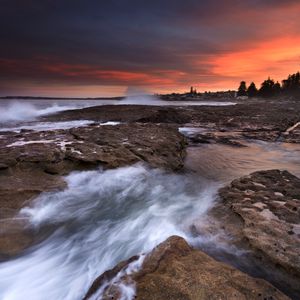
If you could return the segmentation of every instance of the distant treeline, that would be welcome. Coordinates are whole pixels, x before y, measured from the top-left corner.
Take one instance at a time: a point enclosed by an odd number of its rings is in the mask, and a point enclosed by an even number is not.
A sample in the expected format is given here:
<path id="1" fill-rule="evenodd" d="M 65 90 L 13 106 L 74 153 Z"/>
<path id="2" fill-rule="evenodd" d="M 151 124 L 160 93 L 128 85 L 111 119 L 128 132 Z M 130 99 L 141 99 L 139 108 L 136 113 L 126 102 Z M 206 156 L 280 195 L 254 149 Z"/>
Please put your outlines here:
<path id="1" fill-rule="evenodd" d="M 296 74 L 289 75 L 287 79 L 282 80 L 282 82 L 276 82 L 272 79 L 270 77 L 266 80 L 262 82 L 260 88 L 257 88 L 253 81 L 248 87 L 245 81 L 241 81 L 238 89 L 237 96 L 260 97 L 265 97 L 265 98 L 283 95 L 300 96 L 300 74 L 298 71 Z"/>

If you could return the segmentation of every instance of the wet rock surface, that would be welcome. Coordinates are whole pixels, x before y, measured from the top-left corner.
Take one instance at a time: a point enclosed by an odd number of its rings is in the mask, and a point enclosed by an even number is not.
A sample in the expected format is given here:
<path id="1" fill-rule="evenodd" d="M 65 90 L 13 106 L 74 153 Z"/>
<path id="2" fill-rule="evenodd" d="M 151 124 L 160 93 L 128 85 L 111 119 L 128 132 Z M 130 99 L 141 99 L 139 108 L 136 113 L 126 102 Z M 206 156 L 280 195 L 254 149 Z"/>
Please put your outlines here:
<path id="1" fill-rule="evenodd" d="M 149 124 L 139 124 L 135 123 L 112 126 L 103 126 L 99 125 L 75 128 L 68 130 L 59 130 L 36 132 L 32 131 L 4 136 L 0 141 L 0 160 L 1 166 L 0 173 L 2 177 L 1 184 L 1 191 L 8 190 L 10 184 L 18 186 L 11 186 L 14 191 L 27 188 L 33 191 L 45 190 L 58 184 L 58 178 L 52 175 L 67 175 L 71 170 L 84 169 L 99 166 L 106 168 L 113 168 L 132 164 L 138 162 L 145 162 L 152 166 L 172 170 L 182 169 L 185 152 L 185 139 L 174 126 Z M 24 173 L 29 173 L 25 178 Z"/>
<path id="2" fill-rule="evenodd" d="M 139 162 L 144 162 L 153 167 L 162 168 L 173 171 L 180 170 L 183 166 L 183 161 L 185 154 L 185 139 L 178 131 L 176 127 L 170 125 L 142 124 L 135 123 L 112 126 L 103 126 L 97 125 L 66 130 L 58 130 L 37 132 L 33 131 L 27 131 L 2 135 L 0 143 L 0 221 L 4 224 L 2 228 L 7 227 L 4 222 L 15 215 L 19 209 L 42 192 L 52 190 L 65 188 L 65 184 L 62 176 L 74 170 L 80 170 L 93 169 L 97 167 L 112 168 L 133 164 Z M 6 257 L 9 253 L 13 255 L 17 253 L 17 247 L 11 247 L 11 239 L 16 234 L 16 230 L 11 231 L 4 230 L 0 231 L 0 256 Z M 20 242 L 19 238 L 17 242 L 21 248 L 30 242 Z"/>
<path id="3" fill-rule="evenodd" d="M 271 285 L 262 279 L 253 278 L 227 265 L 213 259 L 204 253 L 189 246 L 183 238 L 173 236 L 155 248 L 151 253 L 147 255 L 140 270 L 129 275 L 125 275 L 119 279 L 119 282 L 112 282 L 106 286 L 101 296 L 95 299 L 121 299 L 122 293 L 120 289 L 120 284 L 131 284 L 135 283 L 136 292 L 135 299 L 155 300 L 160 299 L 176 299 L 180 300 L 187 299 L 204 299 L 290 299 Z M 105 273 L 96 280 L 84 299 L 91 299 L 91 297 L 97 295 L 98 290 L 105 282 L 109 281 L 124 269 L 134 258 L 126 262 L 120 263 L 117 267 Z"/>
<path id="4" fill-rule="evenodd" d="M 223 230 L 230 238 L 230 243 L 248 251 L 254 263 L 261 268 L 263 274 L 268 277 L 270 281 L 275 282 L 296 299 L 300 299 L 300 288 L 299 284 L 300 280 L 300 179 L 286 171 L 274 170 L 256 172 L 244 177 L 235 180 L 228 186 L 221 189 L 219 193 L 221 198 L 221 203 L 212 209 L 211 216 L 218 220 L 221 227 L 216 230 Z"/>
<path id="5" fill-rule="evenodd" d="M 287 132 L 288 129 L 292 127 L 300 121 L 300 101 L 296 100 L 279 99 L 267 100 L 248 100 L 232 106 L 183 106 L 169 107 L 134 105 L 112 105 L 86 108 L 79 110 L 74 110 L 62 112 L 52 116 L 42 118 L 47 121 L 89 120 L 102 121 L 138 122 L 153 123 L 165 123 L 188 124 L 191 126 L 198 126 L 212 129 L 216 132 L 238 132 L 242 138 L 258 139 L 268 141 L 283 141 L 295 143 L 300 143 L 299 126 Z"/>
<path id="6" fill-rule="evenodd" d="M 96 280 L 87 295 L 86 300 L 101 287 L 105 286 L 104 299 L 119 299 L 122 294 L 119 284 L 136 284 L 136 299 L 282 299 L 288 298 L 273 288 L 265 287 L 266 281 L 257 278 L 263 278 L 275 286 L 292 299 L 300 299 L 300 230 L 300 179 L 286 171 L 274 170 L 256 172 L 235 180 L 229 185 L 219 190 L 220 201 L 206 217 L 211 221 L 193 225 L 191 231 L 192 236 L 214 237 L 211 242 L 200 243 L 198 248 L 203 251 L 193 249 L 180 238 L 172 237 L 153 250 L 145 259 L 141 271 L 127 276 L 126 272 L 115 281 L 114 278 L 128 265 L 123 262 L 107 273 L 105 273 Z M 204 252 L 209 254 L 216 259 L 226 262 L 233 267 L 219 262 L 208 256 Z M 104 282 L 110 282 L 106 287 Z M 217 250 L 215 243 L 220 246 Z"/>
<path id="7" fill-rule="evenodd" d="M 244 144 L 243 138 L 240 132 L 214 132 L 210 130 L 205 131 L 207 130 L 204 129 L 202 133 L 188 133 L 188 132 L 185 134 L 188 140 L 191 145 L 204 144 L 221 144 L 230 146 L 235 147 L 246 147 L 245 142 Z"/>

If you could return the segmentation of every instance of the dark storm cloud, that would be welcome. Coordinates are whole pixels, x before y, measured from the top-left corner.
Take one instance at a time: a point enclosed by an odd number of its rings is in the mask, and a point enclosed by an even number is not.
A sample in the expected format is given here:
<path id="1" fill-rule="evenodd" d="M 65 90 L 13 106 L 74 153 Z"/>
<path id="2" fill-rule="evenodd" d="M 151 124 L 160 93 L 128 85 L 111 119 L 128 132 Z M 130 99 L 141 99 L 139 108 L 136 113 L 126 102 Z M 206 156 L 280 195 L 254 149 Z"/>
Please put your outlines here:
<path id="1" fill-rule="evenodd" d="M 197 47 L 202 46 L 204 50 L 211 50 L 207 45 L 207 41 L 203 40 L 202 42 L 185 32 L 182 25 L 176 26 L 177 21 L 179 25 L 186 16 L 183 11 L 187 4 L 176 5 L 176 1 L 167 1 L 148 4 L 141 1 L 88 1 L 58 1 L 54 3 L 50 1 L 23 1 L 7 1 L 1 13 L 1 36 L 4 46 L 1 51 L 9 56 L 13 55 L 24 56 L 35 54 L 43 54 L 56 55 L 67 54 L 66 58 L 76 56 L 76 59 L 80 58 L 86 60 L 91 59 L 88 55 L 92 55 L 92 60 L 97 59 L 104 61 L 111 58 L 124 57 L 126 61 L 134 58 L 142 63 L 147 59 L 155 56 L 159 59 L 158 54 L 163 54 L 180 48 L 184 51 L 189 47 L 188 41 L 198 42 Z M 169 56 L 168 55 L 162 57 L 163 62 Z M 80 55 L 88 54 L 85 58 Z"/>
<path id="2" fill-rule="evenodd" d="M 251 17 L 241 22 L 239 17 L 248 12 L 268 11 L 299 3 L 298 0 L 279 1 L 275 0 L 213 0 L 209 1 L 193 0 L 162 0 L 158 1 L 122 0 L 96 1 L 62 0 L 58 1 L 44 0 L 0 0 L 1 5 L 0 16 L 0 37 L 1 41 L 0 56 L 0 79 L 21 79 L 25 77 L 43 81 L 54 80 L 88 83 L 121 83 L 124 78 L 118 80 L 116 74 L 110 78 L 108 74 L 97 73 L 97 70 L 106 71 L 110 70 L 140 74 L 144 73 L 156 75 L 160 72 L 181 72 L 189 75 L 214 76 L 208 57 L 232 51 L 233 47 L 245 47 L 248 41 L 258 40 L 274 33 L 270 30 L 261 30 L 262 20 L 253 21 Z M 187 77 L 179 77 L 178 81 L 188 81 Z M 90 66 L 90 73 L 85 69 Z M 57 66 L 51 69 L 50 65 Z"/>

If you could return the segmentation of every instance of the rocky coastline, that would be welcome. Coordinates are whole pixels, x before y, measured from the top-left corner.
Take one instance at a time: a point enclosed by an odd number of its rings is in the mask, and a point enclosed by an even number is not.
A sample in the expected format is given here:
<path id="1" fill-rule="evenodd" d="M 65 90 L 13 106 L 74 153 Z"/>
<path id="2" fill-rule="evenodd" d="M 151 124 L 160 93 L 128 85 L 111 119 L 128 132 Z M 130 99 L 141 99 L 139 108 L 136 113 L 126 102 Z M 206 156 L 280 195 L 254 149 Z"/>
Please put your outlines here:
<path id="1" fill-rule="evenodd" d="M 210 224 L 208 234 L 201 226 L 198 231 L 196 223 L 192 228 L 193 234 L 203 236 L 217 232 L 223 231 L 230 236 L 229 242 L 245 252 L 252 264 L 251 268 L 244 268 L 237 263 L 237 268 L 224 264 L 204 253 L 210 251 L 191 248 L 182 238 L 172 237 L 160 245 L 147 255 L 141 267 L 138 271 L 131 273 L 122 272 L 136 257 L 124 262 L 97 278 L 84 299 L 90 299 L 104 282 L 109 282 L 98 299 L 122 299 L 122 292 L 121 285 L 134 282 L 136 290 L 136 299 L 291 299 L 298 299 L 300 292 L 299 288 L 300 274 L 300 230 L 300 179 L 286 171 L 270 170 L 256 172 L 247 176 L 237 179 L 219 191 L 220 202 L 209 213 L 209 217 L 218 222 Z M 264 280 L 258 278 L 267 278 L 274 286 Z M 251 272 L 254 277 L 245 274 Z M 121 273 L 117 281 L 113 280 Z M 235 258 L 242 260 L 243 256 Z M 286 293 L 282 294 L 277 288 Z"/>
<path id="2" fill-rule="evenodd" d="M 177 171 L 182 169 L 185 155 L 186 140 L 178 131 L 176 126 L 161 124 L 150 124 L 138 123 L 109 126 L 101 126 L 96 123 L 90 126 L 61 130 L 45 131 L 39 132 L 23 130 L 19 133 L 4 133 L 0 142 L 0 196 L 1 202 L 0 217 L 8 219 L 14 216 L 25 205 L 41 193 L 47 191 L 62 189 L 66 186 L 63 177 L 75 170 L 86 170 L 98 168 L 115 168 L 133 164 L 140 162 L 145 163 L 154 168 L 161 168 L 171 171 Z M 23 222 L 8 223 L 3 221 L 3 229 L 0 233 L 0 259 L 9 257 L 18 254 L 32 243 L 30 232 L 23 232 Z"/>
<path id="3" fill-rule="evenodd" d="M 64 176 L 75 170 L 108 169 L 141 163 L 170 172 L 186 172 L 184 162 L 188 145 L 215 144 L 224 144 L 234 147 L 245 147 L 244 140 L 256 140 L 299 144 L 300 140 L 300 102 L 251 100 L 232 106 L 217 107 L 207 106 L 185 106 L 169 107 L 132 105 L 110 105 L 66 111 L 40 118 L 44 122 L 63 122 L 75 120 L 90 120 L 94 122 L 84 127 L 47 131 L 21 130 L 17 132 L 7 131 L 0 132 L 0 221 L 3 225 L 0 231 L 0 260 L 4 261 L 16 257 L 36 242 L 31 231 L 25 228 L 23 219 L 12 221 L 17 212 L 41 193 L 66 188 Z M 135 299 L 300 299 L 300 179 L 285 170 L 262 170 L 234 180 L 219 190 L 218 203 L 208 212 L 214 221 L 207 232 L 195 224 L 191 229 L 191 235 L 206 235 L 221 231 L 229 237 L 231 243 L 249 255 L 254 264 L 261 267 L 261 272 L 255 273 L 246 268 L 226 264 L 205 249 L 191 247 L 183 238 L 172 236 L 147 254 L 139 268 L 130 273 L 123 272 L 139 257 L 133 257 L 101 275 L 96 279 L 84 299 L 122 299 L 122 286 L 135 286 Z M 195 128 L 194 134 L 182 134 L 181 128 Z M 98 298 L 94 298 L 104 282 L 108 282 Z M 102 122 L 113 122 L 117 124 L 102 126 Z M 119 274 L 118 281 L 113 280 Z"/>

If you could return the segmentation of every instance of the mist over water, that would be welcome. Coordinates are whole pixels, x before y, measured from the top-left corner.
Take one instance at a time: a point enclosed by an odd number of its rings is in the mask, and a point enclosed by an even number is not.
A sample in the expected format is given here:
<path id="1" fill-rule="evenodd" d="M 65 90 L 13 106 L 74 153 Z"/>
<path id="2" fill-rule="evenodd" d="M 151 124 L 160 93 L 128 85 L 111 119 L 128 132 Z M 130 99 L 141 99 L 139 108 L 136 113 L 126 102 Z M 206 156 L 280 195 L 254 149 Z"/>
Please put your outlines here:
<path id="1" fill-rule="evenodd" d="M 120 261 L 137 254 L 147 252 L 170 236 L 175 234 L 189 239 L 189 228 L 194 218 L 200 218 L 213 204 L 218 185 L 202 179 L 181 175 L 174 175 L 165 173 L 159 170 L 148 169 L 140 164 L 134 166 L 104 171 L 75 172 L 66 177 L 68 188 L 63 191 L 43 194 L 35 200 L 32 206 L 22 209 L 19 216 L 28 220 L 29 226 L 35 230 L 37 236 L 47 228 L 54 228 L 50 236 L 41 243 L 28 250 L 24 256 L 0 264 L 0 299 L 5 300 L 29 299 L 33 300 L 48 299 L 60 299 L 69 300 L 81 299 L 93 281 L 97 276 L 113 266 Z"/>
<path id="2" fill-rule="evenodd" d="M 17 101 L 19 102 L 15 102 L 7 103 L 7 105 L 0 105 L 0 124 L 15 121 L 24 121 L 33 120 L 38 117 L 73 108 L 72 106 L 62 106 L 55 103 L 49 106 L 43 107 L 39 107 L 29 102 L 23 102 Z"/>

